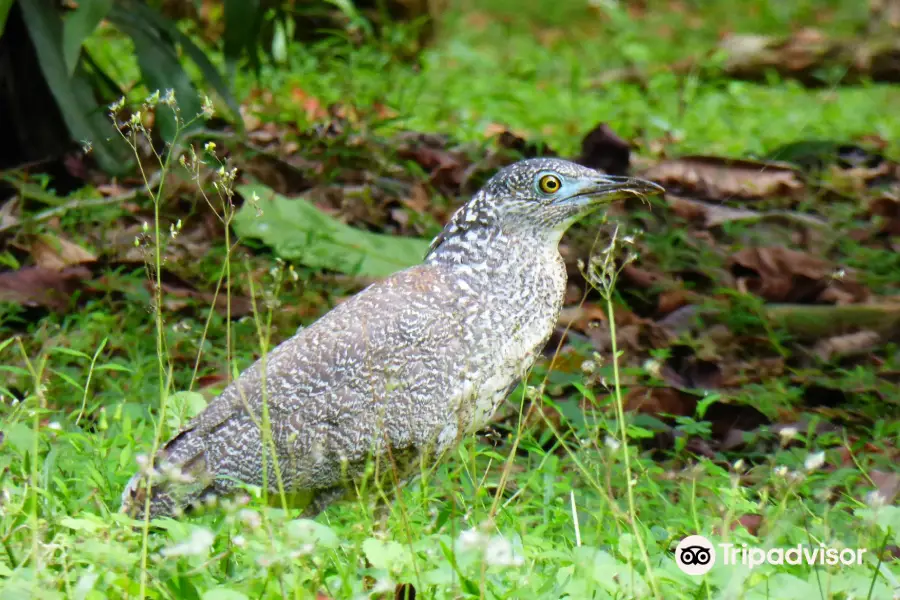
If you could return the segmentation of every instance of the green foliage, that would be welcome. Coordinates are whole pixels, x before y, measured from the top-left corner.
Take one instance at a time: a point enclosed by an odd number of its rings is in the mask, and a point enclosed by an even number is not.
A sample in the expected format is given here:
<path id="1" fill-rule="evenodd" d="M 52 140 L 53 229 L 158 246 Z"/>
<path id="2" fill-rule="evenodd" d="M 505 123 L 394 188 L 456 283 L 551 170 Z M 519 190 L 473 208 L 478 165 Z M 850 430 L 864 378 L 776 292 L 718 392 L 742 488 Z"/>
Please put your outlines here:
<path id="1" fill-rule="evenodd" d="M 106 107 L 98 104 L 94 96 L 94 88 L 111 81 L 108 75 L 102 72 L 89 75 L 84 66 L 92 60 L 83 48 L 85 40 L 94 32 L 102 20 L 106 19 L 131 38 L 144 83 L 150 91 L 171 89 L 175 91 L 182 109 L 191 116 L 200 112 L 201 104 L 197 89 L 182 65 L 181 51 L 192 60 L 206 81 L 226 103 L 234 115 L 238 115 L 238 107 L 229 86 L 203 51 L 175 25 L 141 0 L 84 0 L 64 20 L 58 6 L 50 0 L 20 2 L 29 35 L 34 42 L 43 76 L 46 80 L 74 140 L 91 143 L 99 164 L 110 173 L 122 173 L 128 166 L 125 150 L 118 142 L 109 140 Z M 162 114 L 160 128 L 165 140 L 171 140 L 175 133 L 175 123 L 172 115 Z M 6 15 L 4 7 L 0 4 L 0 14 Z"/>
<path id="2" fill-rule="evenodd" d="M 55 99 L 73 139 L 92 143 L 95 156 L 102 167 L 111 172 L 122 172 L 127 163 L 125 150 L 120 143 L 109 141 L 109 126 L 105 110 L 100 108 L 94 99 L 91 86 L 79 63 L 75 65 L 73 76 L 69 75 L 63 47 L 64 25 L 53 0 L 35 0 L 31 2 L 19 2 L 29 34 L 34 43 L 42 73 Z"/>
<path id="3" fill-rule="evenodd" d="M 65 20 L 63 31 L 63 54 L 69 77 L 73 76 L 80 57 L 82 46 L 85 40 L 108 14 L 113 6 L 113 0 L 89 0 L 81 3 Z"/>
<path id="4" fill-rule="evenodd" d="M 4 31 L 7 18 L 10 11 L 15 0 L 0 0 L 0 35 L 1 37 Z"/>
<path id="5" fill-rule="evenodd" d="M 382 277 L 420 262 L 428 249 L 428 241 L 368 232 L 351 227 L 324 213 L 305 199 L 284 197 L 261 185 L 244 185 L 237 188 L 238 192 L 248 200 L 236 215 L 233 224 L 235 231 L 239 236 L 259 239 L 273 248 L 278 256 L 314 268 L 328 269 L 345 273 Z"/>

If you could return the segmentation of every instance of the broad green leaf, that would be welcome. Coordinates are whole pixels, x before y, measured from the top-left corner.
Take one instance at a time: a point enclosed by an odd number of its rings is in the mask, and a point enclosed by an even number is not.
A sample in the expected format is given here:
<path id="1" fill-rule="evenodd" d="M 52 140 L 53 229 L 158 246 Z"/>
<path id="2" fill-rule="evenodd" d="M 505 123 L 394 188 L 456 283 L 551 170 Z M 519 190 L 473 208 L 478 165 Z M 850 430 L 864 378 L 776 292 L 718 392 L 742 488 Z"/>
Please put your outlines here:
<path id="1" fill-rule="evenodd" d="M 64 517 L 59 522 L 60 525 L 76 531 L 88 533 L 94 533 L 99 531 L 108 529 L 108 524 L 95 518 L 84 518 Z"/>
<path id="2" fill-rule="evenodd" d="M 51 0 L 32 0 L 19 3 L 29 35 L 33 43 L 42 72 L 58 106 L 72 138 L 78 141 L 90 141 L 93 146 L 93 154 L 105 171 L 112 173 L 120 173 L 126 171 L 129 165 L 124 145 L 113 139 L 114 130 L 106 115 L 106 110 L 98 106 L 93 96 L 93 92 L 79 64 L 71 78 L 67 71 L 62 49 L 63 23 L 55 3 Z"/>
<path id="3" fill-rule="evenodd" d="M 0 37 L 5 30 L 5 26 L 8 16 L 10 10 L 12 6 L 14 0 L 0 0 Z"/>
<path id="4" fill-rule="evenodd" d="M 430 244 L 424 239 L 393 236 L 363 231 L 345 224 L 321 211 L 305 199 L 283 197 L 263 185 L 242 185 L 236 190 L 247 199 L 257 196 L 261 216 L 251 202 L 245 203 L 235 216 L 233 226 L 239 236 L 259 239 L 274 250 L 280 257 L 314 268 L 328 269 L 345 273 L 382 277 L 421 262 Z"/>
<path id="5" fill-rule="evenodd" d="M 190 78 L 182 66 L 172 39 L 153 24 L 145 20 L 135 11 L 125 8 L 134 2 L 128 2 L 116 6 L 109 12 L 109 19 L 124 33 L 131 37 L 145 85 L 150 93 L 159 90 L 163 95 L 168 88 L 174 90 L 181 118 L 187 122 L 200 112 L 200 98 Z M 176 124 L 173 112 L 168 107 L 158 106 L 156 119 L 165 140 L 172 142 L 176 134 Z"/>
<path id="6" fill-rule="evenodd" d="M 411 563 L 411 557 L 408 548 L 392 540 L 383 541 L 375 538 L 369 538 L 363 542 L 362 547 L 367 559 L 372 566 L 377 569 L 392 570 L 400 570 Z"/>
<path id="7" fill-rule="evenodd" d="M 243 52 L 247 52 L 250 56 L 252 63 L 255 50 L 255 45 L 262 19 L 262 11 L 260 5 L 260 0 L 224 0 L 224 31 L 223 35 L 225 56 L 229 63 L 229 68 L 233 70 L 236 63 L 241 57 Z"/>
<path id="8" fill-rule="evenodd" d="M 169 409 L 166 414 L 166 423 L 172 432 L 181 430 L 187 423 L 191 419 L 201 412 L 207 406 L 207 400 L 203 395 L 197 392 L 187 391 L 179 391 L 169 396 L 168 401 Z"/>
<path id="9" fill-rule="evenodd" d="M 340 541 L 336 533 L 328 526 L 309 519 L 301 519 L 291 520 L 287 525 L 286 531 L 289 536 L 294 538 L 304 544 L 312 544 L 317 547 L 326 548 L 335 548 L 340 545 Z"/>
<path id="10" fill-rule="evenodd" d="M 76 9 L 65 20 L 63 30 L 63 54 L 69 76 L 73 74 L 78 62 L 82 45 L 84 41 L 95 29 L 112 7 L 113 0 L 81 0 Z"/>
<path id="11" fill-rule="evenodd" d="M 221 97 L 225 101 L 235 118 L 235 124 L 241 131 L 244 123 L 239 117 L 240 113 L 238 104 L 232 93 L 229 85 L 218 70 L 209 59 L 204 51 L 200 48 L 171 21 L 167 19 L 145 3 L 134 0 L 121 0 L 124 10 L 127 10 L 137 18 L 178 44 L 182 50 L 197 66 L 206 81 Z M 182 113 L 186 121 L 192 119 L 196 113 L 187 113 L 184 109 Z"/>

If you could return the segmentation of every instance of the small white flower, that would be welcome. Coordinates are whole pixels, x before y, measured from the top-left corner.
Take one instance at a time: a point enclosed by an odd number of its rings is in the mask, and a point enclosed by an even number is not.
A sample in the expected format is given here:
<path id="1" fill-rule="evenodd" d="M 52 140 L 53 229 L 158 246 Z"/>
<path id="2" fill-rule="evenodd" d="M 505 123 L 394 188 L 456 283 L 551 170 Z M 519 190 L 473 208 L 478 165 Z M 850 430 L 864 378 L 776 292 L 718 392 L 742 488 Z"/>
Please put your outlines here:
<path id="1" fill-rule="evenodd" d="M 746 465 L 744 459 L 741 458 L 736 461 L 733 465 L 733 470 L 738 473 L 742 472 L 746 469 Z"/>
<path id="2" fill-rule="evenodd" d="M 798 435 L 799 432 L 797 428 L 792 426 L 788 426 L 780 429 L 778 433 L 782 440 L 782 443 L 786 443 Z"/>
<path id="3" fill-rule="evenodd" d="M 170 107 L 175 107 L 176 103 L 175 93 L 174 89 L 167 89 L 165 93 L 165 97 L 163 98 L 162 103 Z"/>
<path id="4" fill-rule="evenodd" d="M 215 537 L 213 533 L 209 530 L 204 528 L 196 528 L 188 539 L 180 543 L 170 547 L 164 548 L 161 552 L 163 556 L 195 556 L 207 554 L 214 541 Z"/>
<path id="5" fill-rule="evenodd" d="M 246 538 L 242 535 L 234 535 L 231 540 L 234 545 L 239 548 L 244 548 L 247 544 Z"/>
<path id="6" fill-rule="evenodd" d="M 204 96 L 201 109 L 203 117 L 206 119 L 211 119 L 214 115 L 214 108 L 211 100 L 208 96 Z"/>
<path id="7" fill-rule="evenodd" d="M 621 447 L 621 443 L 614 437 L 608 434 L 604 439 L 604 445 L 612 451 L 617 451 Z"/>
<path id="8" fill-rule="evenodd" d="M 804 463 L 804 466 L 807 471 L 813 471 L 817 470 L 822 467 L 825 463 L 825 451 L 809 454 Z"/>
<path id="9" fill-rule="evenodd" d="M 485 548 L 484 557 L 485 561 L 488 565 L 505 566 L 518 566 L 524 563 L 524 558 L 514 550 L 512 543 L 502 536 L 497 535 L 492 537 Z"/>
<path id="10" fill-rule="evenodd" d="M 54 421 L 49 423 L 48 424 L 48 428 L 52 430 L 58 431 L 62 429 L 60 423 Z"/>
<path id="11" fill-rule="evenodd" d="M 653 376 L 659 378 L 660 376 L 662 366 L 659 360 L 653 359 L 648 359 L 642 365 L 644 370 L 649 374 Z"/>
<path id="12" fill-rule="evenodd" d="M 865 500 L 867 505 L 872 508 L 880 508 L 886 504 L 886 499 L 884 495 L 877 490 L 873 490 L 867 494 Z"/>
<path id="13" fill-rule="evenodd" d="M 773 473 L 778 477 L 782 478 L 786 477 L 788 472 L 788 468 L 783 465 L 779 465 L 774 468 Z"/>
<path id="14" fill-rule="evenodd" d="M 466 552 L 473 549 L 483 547 L 486 536 L 476 529 L 472 528 L 461 532 L 456 541 L 457 552 Z"/>
<path id="15" fill-rule="evenodd" d="M 242 521 L 252 529 L 255 529 L 261 526 L 262 521 L 258 512 L 248 509 L 241 509 L 238 515 L 239 519 Z"/>

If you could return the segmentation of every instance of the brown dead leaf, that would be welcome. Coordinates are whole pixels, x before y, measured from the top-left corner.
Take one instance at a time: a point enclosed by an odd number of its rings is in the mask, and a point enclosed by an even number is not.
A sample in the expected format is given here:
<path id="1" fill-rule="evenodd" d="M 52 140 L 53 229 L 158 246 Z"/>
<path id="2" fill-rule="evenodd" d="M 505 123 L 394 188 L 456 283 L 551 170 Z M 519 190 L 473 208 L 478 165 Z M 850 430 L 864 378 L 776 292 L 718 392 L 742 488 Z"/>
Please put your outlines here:
<path id="1" fill-rule="evenodd" d="M 625 410 L 644 414 L 661 415 L 691 416 L 696 412 L 697 400 L 695 396 L 670 387 L 634 387 L 625 398 L 624 406 Z"/>
<path id="2" fill-rule="evenodd" d="M 401 146 L 397 149 L 398 157 L 416 162 L 428 173 L 430 183 L 448 195 L 456 196 L 465 182 L 470 161 L 460 152 L 451 151 L 447 149 L 447 140 L 440 136 L 426 135 L 411 135 L 399 140 Z"/>
<path id="3" fill-rule="evenodd" d="M 723 69 L 727 76 L 754 81 L 764 80 L 769 72 L 776 72 L 783 77 L 794 79 L 811 86 L 821 86 L 829 82 L 822 77 L 822 72 L 828 70 L 840 73 L 842 82 L 849 83 L 866 79 L 895 82 L 900 78 L 900 68 L 894 59 L 898 50 L 898 42 L 893 35 L 852 39 L 830 39 L 821 31 L 805 27 L 786 37 L 747 34 L 731 35 L 722 40 L 719 49 L 726 57 Z"/>
<path id="4" fill-rule="evenodd" d="M 868 206 L 868 212 L 871 218 L 875 219 L 877 222 L 878 231 L 889 236 L 900 236 L 900 199 L 891 195 L 886 194 L 871 201 Z"/>
<path id="5" fill-rule="evenodd" d="M 34 236 L 29 245 L 29 251 L 38 267 L 58 271 L 70 266 L 96 261 L 96 256 L 80 246 L 64 238 L 48 234 L 39 234 Z"/>
<path id="6" fill-rule="evenodd" d="M 430 197 L 426 188 L 423 184 L 416 182 L 410 189 L 409 194 L 400 201 L 408 208 L 419 214 L 425 214 L 430 206 Z"/>
<path id="7" fill-rule="evenodd" d="M 866 354 L 875 349 L 881 342 L 881 335 L 876 332 L 867 330 L 849 334 L 831 337 L 818 341 L 812 351 L 820 360 L 827 361 L 843 357 Z"/>
<path id="8" fill-rule="evenodd" d="M 193 303 L 197 302 L 207 306 L 212 305 L 215 301 L 215 309 L 221 314 L 226 314 L 229 308 L 228 299 L 222 291 L 216 296 L 213 292 L 201 291 L 182 279 L 170 273 L 166 273 L 162 281 L 163 297 L 163 303 L 168 310 L 175 312 L 182 311 Z M 249 298 L 232 293 L 230 300 L 230 316 L 234 319 L 244 317 L 252 312 L 252 303 Z M 148 280 L 145 285 L 152 291 L 153 286 L 152 282 Z"/>
<path id="9" fill-rule="evenodd" d="M 732 524 L 732 530 L 736 529 L 739 525 L 743 527 L 752 535 L 757 536 L 763 521 L 763 516 L 755 514 L 745 514 Z"/>
<path id="10" fill-rule="evenodd" d="M 716 362 L 702 359 L 695 355 L 693 351 L 683 346 L 672 347 L 672 354 L 661 367 L 658 376 L 675 389 L 684 390 L 712 390 L 722 388 L 725 382 L 725 377 L 722 370 Z"/>
<path id="11" fill-rule="evenodd" d="M 893 505 L 895 500 L 900 494 L 900 473 L 896 472 L 887 472 L 879 470 L 873 470 L 868 474 L 876 488 L 875 492 L 877 493 L 886 505 Z"/>
<path id="12" fill-rule="evenodd" d="M 581 155 L 574 161 L 587 167 L 601 170 L 612 175 L 625 175 L 629 171 L 630 157 L 630 144 L 615 133 L 607 123 L 600 123 L 583 137 L 581 147 Z"/>
<path id="13" fill-rule="evenodd" d="M 641 176 L 657 182 L 676 193 L 680 192 L 700 195 L 704 198 L 714 200 L 724 200 L 733 198 L 752 199 L 775 196 L 791 196 L 804 189 L 805 185 L 798 170 L 785 163 L 716 157 L 698 155 L 665 160 L 646 170 Z"/>
<path id="14" fill-rule="evenodd" d="M 752 293 L 774 302 L 824 303 L 845 304 L 864 301 L 868 296 L 867 290 L 855 281 L 852 274 L 845 271 L 836 270 L 830 262 L 803 252 L 780 247 L 753 247 L 743 249 L 730 258 L 730 271 L 736 279 L 736 285 L 739 290 Z"/>
<path id="15" fill-rule="evenodd" d="M 91 272 L 85 266 L 77 265 L 59 270 L 42 267 L 27 267 L 14 271 L 0 273 L 0 301 L 10 302 L 28 307 L 41 306 L 56 312 L 65 313 L 71 306 L 73 295 L 82 288 L 84 282 L 91 277 Z"/>
<path id="16" fill-rule="evenodd" d="M 830 226 L 826 220 L 814 215 L 781 210 L 766 211 L 764 212 L 746 209 L 729 207 L 721 204 L 711 203 L 666 193 L 666 201 L 673 213 L 686 220 L 706 228 L 711 228 L 735 221 L 762 221 L 783 222 L 788 224 L 826 228 Z"/>

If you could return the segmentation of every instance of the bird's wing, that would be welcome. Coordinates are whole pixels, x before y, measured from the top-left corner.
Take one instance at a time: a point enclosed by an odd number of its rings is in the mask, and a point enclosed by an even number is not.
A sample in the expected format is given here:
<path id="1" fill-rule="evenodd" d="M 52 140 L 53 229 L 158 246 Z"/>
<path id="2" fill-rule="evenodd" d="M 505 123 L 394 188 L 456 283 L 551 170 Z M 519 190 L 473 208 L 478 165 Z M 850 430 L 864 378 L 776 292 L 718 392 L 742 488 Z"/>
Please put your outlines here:
<path id="1" fill-rule="evenodd" d="M 378 412 L 383 418 L 403 421 L 423 416 L 415 413 L 441 410 L 432 403 L 448 400 L 453 394 L 453 379 L 461 377 L 467 358 L 463 327 L 470 307 L 464 302 L 447 267 L 421 265 L 398 273 L 369 287 L 338 306 L 309 327 L 284 342 L 246 371 L 185 428 L 206 436 L 233 420 L 250 418 L 249 410 L 259 420 L 265 391 L 274 437 L 280 437 L 277 430 L 322 427 L 342 428 L 357 425 L 357 419 L 371 419 Z M 426 415 L 428 422 L 439 418 L 437 414 Z"/>

